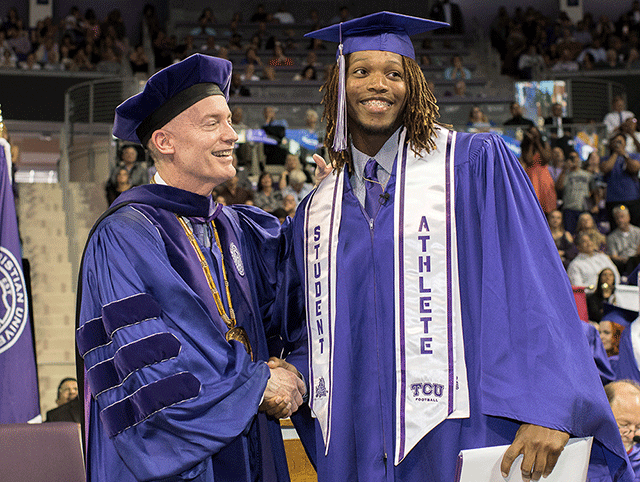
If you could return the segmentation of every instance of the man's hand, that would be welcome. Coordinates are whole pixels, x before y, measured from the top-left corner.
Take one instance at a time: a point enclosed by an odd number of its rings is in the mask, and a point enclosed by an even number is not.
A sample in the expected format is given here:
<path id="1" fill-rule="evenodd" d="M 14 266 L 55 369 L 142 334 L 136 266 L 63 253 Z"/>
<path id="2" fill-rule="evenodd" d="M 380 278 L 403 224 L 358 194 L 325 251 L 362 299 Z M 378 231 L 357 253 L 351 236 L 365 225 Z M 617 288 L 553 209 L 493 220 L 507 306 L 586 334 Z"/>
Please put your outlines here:
<path id="1" fill-rule="evenodd" d="M 306 388 L 296 368 L 292 365 L 283 360 L 271 357 L 268 363 L 270 369 L 271 375 L 264 392 L 264 399 L 259 408 L 259 410 L 275 418 L 286 418 L 296 411 L 303 402 L 303 397 L 306 393 Z"/>
<path id="2" fill-rule="evenodd" d="M 315 176 L 315 184 L 316 188 L 320 183 L 323 180 L 332 172 L 333 168 L 332 166 L 327 164 L 323 157 L 317 154 L 313 154 L 313 158 L 316 163 Z"/>
<path id="3" fill-rule="evenodd" d="M 548 477 L 551 473 L 563 449 L 570 437 L 568 433 L 548 428 L 530 424 L 522 424 L 518 430 L 513 442 L 504 454 L 501 465 L 501 470 L 503 477 L 507 477 L 514 461 L 518 455 L 524 454 L 521 466 L 523 481 L 539 480 L 541 476 Z"/>

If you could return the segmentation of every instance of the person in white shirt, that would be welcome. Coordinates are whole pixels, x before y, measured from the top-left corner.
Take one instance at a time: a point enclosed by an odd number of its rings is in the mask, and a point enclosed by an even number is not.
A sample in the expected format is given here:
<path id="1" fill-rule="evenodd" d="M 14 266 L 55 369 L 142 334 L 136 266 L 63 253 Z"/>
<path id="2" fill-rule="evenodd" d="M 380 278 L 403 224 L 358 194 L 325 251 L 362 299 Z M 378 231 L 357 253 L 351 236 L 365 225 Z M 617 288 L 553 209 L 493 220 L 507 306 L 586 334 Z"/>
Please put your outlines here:
<path id="1" fill-rule="evenodd" d="M 608 135 L 611 136 L 617 128 L 629 118 L 635 117 L 634 113 L 625 109 L 626 108 L 625 101 L 621 96 L 615 96 L 613 100 L 613 110 L 604 116 L 603 122 L 606 126 Z"/>
<path id="2" fill-rule="evenodd" d="M 620 281 L 620 275 L 618 270 L 613 262 L 606 254 L 596 251 L 596 247 L 588 233 L 580 233 L 577 238 L 576 243 L 579 253 L 573 261 L 569 265 L 567 272 L 572 286 L 585 287 L 596 285 L 599 273 L 605 268 L 610 268 L 614 273 L 617 285 Z"/>

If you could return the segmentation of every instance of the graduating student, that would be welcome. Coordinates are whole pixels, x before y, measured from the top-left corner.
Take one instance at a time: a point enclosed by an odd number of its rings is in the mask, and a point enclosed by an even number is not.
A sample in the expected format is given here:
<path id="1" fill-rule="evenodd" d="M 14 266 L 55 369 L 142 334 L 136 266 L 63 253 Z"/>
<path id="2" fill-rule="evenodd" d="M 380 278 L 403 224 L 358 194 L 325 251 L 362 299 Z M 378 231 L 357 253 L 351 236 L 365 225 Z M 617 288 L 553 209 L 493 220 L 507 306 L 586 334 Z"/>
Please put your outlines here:
<path id="1" fill-rule="evenodd" d="M 233 481 L 290 481 L 279 424 L 273 417 L 289 416 L 301 403 L 305 388 L 295 371 L 269 367 L 266 362 L 272 353 L 280 353 L 287 338 L 269 318 L 278 278 L 277 271 L 286 242 L 278 219 L 250 206 L 223 207 L 212 200 L 212 189 L 235 175 L 232 154 L 237 135 L 231 126 L 231 115 L 227 103 L 232 64 L 227 60 L 196 54 L 153 75 L 142 91 L 116 108 L 114 135 L 123 140 L 140 143 L 149 149 L 158 171 L 151 184 L 132 188 L 99 220 L 87 244 L 82 271 L 77 347 L 84 360 L 88 481 L 185 480 L 204 482 Z"/>
<path id="2" fill-rule="evenodd" d="M 605 461 L 614 479 L 629 481 L 633 477 L 578 317 L 569 282 L 533 190 L 520 164 L 498 136 L 452 132 L 436 121 L 439 109 L 416 62 L 410 35 L 441 27 L 442 23 L 384 12 L 352 20 L 307 34 L 326 41 L 341 41 L 337 66 L 326 83 L 324 100 L 328 148 L 335 171 L 298 207 L 293 223 L 295 264 L 289 273 L 292 288 L 299 282 L 305 287 L 310 366 L 297 366 L 309 382 L 311 408 L 315 416 L 315 453 L 319 481 L 379 482 L 404 481 L 452 482 L 455 478 L 456 460 L 460 449 L 509 444 L 500 469 L 508 473 L 515 458 L 523 453 L 522 478 L 536 480 L 551 472 L 569 436 L 595 436 L 592 457 Z M 295 324 L 297 307 L 290 303 L 288 322 Z"/>

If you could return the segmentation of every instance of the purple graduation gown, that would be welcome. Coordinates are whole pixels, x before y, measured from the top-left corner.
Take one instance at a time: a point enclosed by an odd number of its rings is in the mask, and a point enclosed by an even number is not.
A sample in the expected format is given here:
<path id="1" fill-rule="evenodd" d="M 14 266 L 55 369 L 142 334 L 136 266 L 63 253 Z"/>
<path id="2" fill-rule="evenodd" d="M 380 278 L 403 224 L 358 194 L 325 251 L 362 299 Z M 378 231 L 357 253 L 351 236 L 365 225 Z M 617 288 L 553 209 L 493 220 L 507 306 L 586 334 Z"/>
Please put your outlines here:
<path id="1" fill-rule="evenodd" d="M 218 313 L 201 266 L 175 214 L 204 218 L 214 213 L 212 199 L 167 186 L 145 185 L 128 191 L 115 202 L 135 201 L 103 219 L 89 240 L 84 257 L 78 347 L 84 358 L 91 398 L 87 426 L 89 443 L 87 472 L 89 481 L 186 480 L 202 482 L 239 481 L 289 481 L 279 423 L 256 413 L 270 373 L 265 362 L 273 351 L 282 349 L 277 326 L 270 319 L 281 255 L 285 250 L 285 237 L 277 218 L 249 206 L 224 207 L 214 220 L 221 238 L 233 304 L 239 324 L 247 330 L 255 361 L 251 360 L 242 344 L 225 340 L 226 327 Z M 210 267 L 216 265 L 210 250 L 202 249 Z M 269 338 L 276 340 L 275 347 L 269 345 Z"/>
<path id="2" fill-rule="evenodd" d="M 331 443 L 326 457 L 320 427 L 315 423 L 316 455 L 319 482 L 416 482 L 453 482 L 457 456 L 461 449 L 511 444 L 521 421 L 570 432 L 574 436 L 595 435 L 592 455 L 606 461 L 612 474 L 620 474 L 619 480 L 632 481 L 631 473 L 621 441 L 579 320 L 570 285 L 532 187 L 521 166 L 500 139 L 488 134 L 458 134 L 455 152 L 455 202 L 465 355 L 468 374 L 471 415 L 468 419 L 445 420 L 422 439 L 398 466 L 393 466 L 394 442 L 395 363 L 393 273 L 393 204 L 396 180 L 393 174 L 385 188 L 390 198 L 379 210 L 372 230 L 347 178 L 344 184 L 342 215 L 337 252 L 337 299 Z M 312 199 L 313 193 L 300 206 L 294 219 L 295 265 L 289 274 L 292 287 L 303 278 L 303 206 Z M 298 369 L 308 376 L 308 367 L 298 363 Z M 294 323 L 295 316 L 290 312 L 287 323 Z"/>
<path id="3" fill-rule="evenodd" d="M 619 349 L 619 353 L 615 368 L 617 379 L 629 379 L 640 383 L 640 371 L 634 354 L 630 327 L 623 330 L 620 340 Z"/>

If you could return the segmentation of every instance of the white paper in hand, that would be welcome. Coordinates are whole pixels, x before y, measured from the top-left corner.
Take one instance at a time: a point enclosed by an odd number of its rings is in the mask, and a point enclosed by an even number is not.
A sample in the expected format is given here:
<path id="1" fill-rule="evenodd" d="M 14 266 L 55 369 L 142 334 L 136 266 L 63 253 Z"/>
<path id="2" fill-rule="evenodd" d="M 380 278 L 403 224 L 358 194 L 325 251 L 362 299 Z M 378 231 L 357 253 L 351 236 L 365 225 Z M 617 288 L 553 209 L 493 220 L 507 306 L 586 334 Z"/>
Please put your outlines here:
<path id="1" fill-rule="evenodd" d="M 521 468 L 522 454 L 516 458 L 507 479 L 502 477 L 500 467 L 503 456 L 508 447 L 508 445 L 466 450 L 462 450 L 458 457 L 458 464 L 456 474 L 456 482 L 506 482 L 522 482 Z M 593 437 L 575 438 L 569 440 L 561 454 L 553 471 L 544 482 L 585 482 L 588 468 Z"/>

